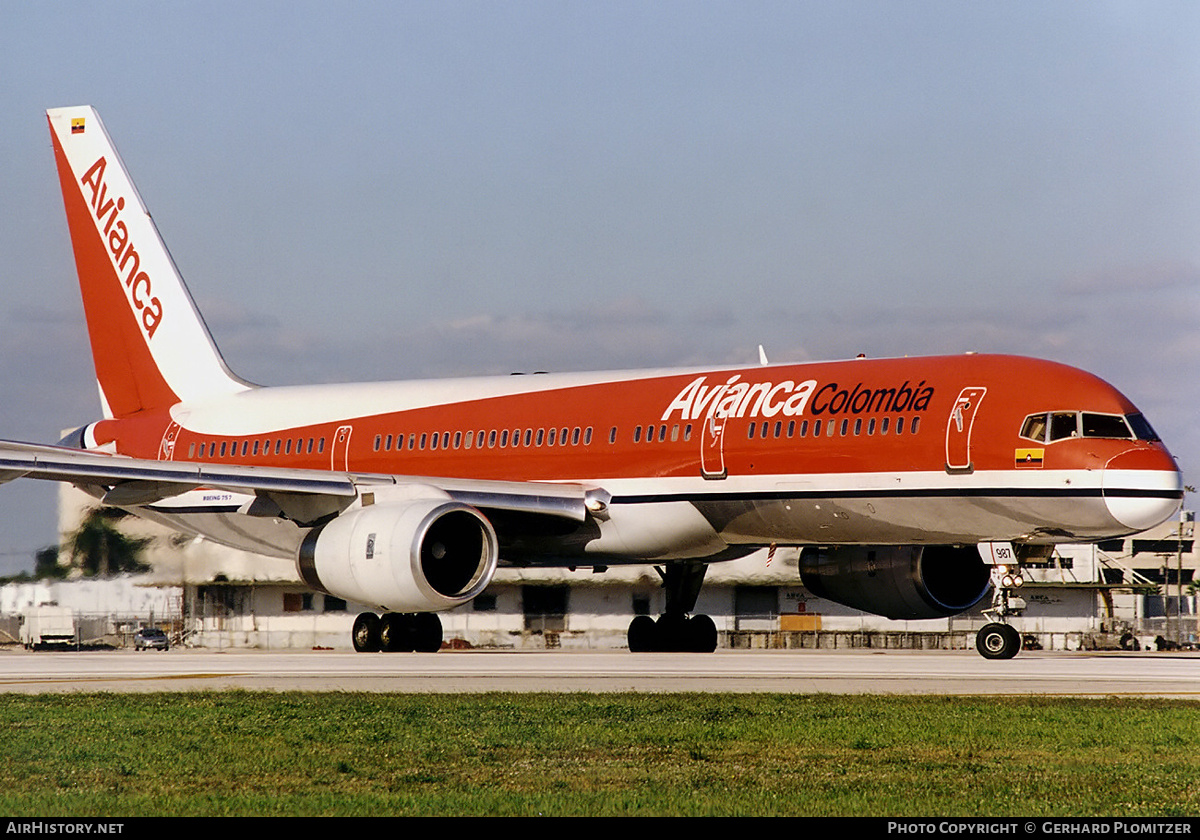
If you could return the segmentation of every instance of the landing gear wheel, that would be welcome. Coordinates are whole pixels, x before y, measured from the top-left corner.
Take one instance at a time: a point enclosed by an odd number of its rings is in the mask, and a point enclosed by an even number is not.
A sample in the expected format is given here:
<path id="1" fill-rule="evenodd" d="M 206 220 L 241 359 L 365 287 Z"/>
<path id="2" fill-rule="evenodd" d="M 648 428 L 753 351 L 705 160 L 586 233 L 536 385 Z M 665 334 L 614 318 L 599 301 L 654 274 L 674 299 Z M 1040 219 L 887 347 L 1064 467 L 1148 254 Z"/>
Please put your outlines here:
<path id="1" fill-rule="evenodd" d="M 380 620 L 374 613 L 361 613 L 355 620 L 352 631 L 352 641 L 355 652 L 377 652 L 380 648 L 380 639 L 379 632 Z"/>
<path id="2" fill-rule="evenodd" d="M 1009 659 L 1013 658 L 1021 649 L 1021 638 L 1019 633 L 1009 625 L 994 622 L 986 625 L 977 633 L 976 646 L 979 653 L 985 658 L 994 660 Z"/>
<path id="3" fill-rule="evenodd" d="M 386 652 L 409 652 L 413 650 L 412 616 L 407 614 L 387 613 L 380 620 L 379 633 L 380 649 Z"/>
<path id="4" fill-rule="evenodd" d="M 640 615 L 633 618 L 628 628 L 627 637 L 629 650 L 634 653 L 651 652 L 655 651 L 655 637 L 656 629 L 654 619 L 647 615 Z"/>
<path id="5" fill-rule="evenodd" d="M 691 651 L 702 653 L 711 653 L 715 651 L 718 641 L 718 632 L 715 623 L 708 615 L 699 614 L 693 616 L 688 620 L 686 629 Z"/>
<path id="6" fill-rule="evenodd" d="M 681 652 L 689 649 L 687 631 L 688 626 L 687 619 L 682 616 L 661 615 L 655 623 L 655 650 L 663 652 Z"/>
<path id="7" fill-rule="evenodd" d="M 716 649 L 718 641 L 718 631 L 712 619 L 706 615 L 696 615 L 689 617 L 674 615 L 662 615 L 656 620 L 644 615 L 634 617 L 629 626 L 627 636 L 629 650 L 634 653 L 649 652 L 687 652 L 710 653 Z"/>
<path id="8" fill-rule="evenodd" d="M 412 616 L 412 622 L 411 634 L 414 651 L 431 653 L 439 651 L 442 645 L 443 633 L 442 625 L 438 616 L 433 613 L 418 613 Z"/>

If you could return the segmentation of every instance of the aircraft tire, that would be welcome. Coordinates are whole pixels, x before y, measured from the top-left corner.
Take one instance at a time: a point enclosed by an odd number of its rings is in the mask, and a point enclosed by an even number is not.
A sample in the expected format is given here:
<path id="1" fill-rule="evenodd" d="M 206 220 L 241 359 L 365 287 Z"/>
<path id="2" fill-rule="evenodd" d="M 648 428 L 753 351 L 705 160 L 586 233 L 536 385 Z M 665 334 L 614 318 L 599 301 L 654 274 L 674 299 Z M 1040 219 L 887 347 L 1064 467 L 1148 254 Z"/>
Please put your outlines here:
<path id="1" fill-rule="evenodd" d="M 631 653 L 653 652 L 655 648 L 655 620 L 646 615 L 640 615 L 634 617 L 630 623 L 627 634 L 628 647 Z"/>
<path id="2" fill-rule="evenodd" d="M 361 613 L 355 620 L 352 631 L 352 642 L 355 652 L 376 652 L 380 650 L 379 626 L 380 622 L 378 617 L 373 613 Z"/>
<path id="3" fill-rule="evenodd" d="M 714 621 L 708 615 L 698 614 L 688 619 L 686 630 L 690 644 L 690 648 L 693 652 L 706 653 L 711 653 L 715 651 L 718 643 L 718 632 Z"/>
<path id="4" fill-rule="evenodd" d="M 408 614 L 388 613 L 381 617 L 379 627 L 380 649 L 386 652 L 411 652 L 413 648 L 413 623 L 412 616 Z"/>
<path id="5" fill-rule="evenodd" d="M 978 651 L 984 658 L 994 660 L 1011 659 L 1021 650 L 1021 638 L 1019 633 L 1009 625 L 994 622 L 986 625 L 977 633 L 976 646 Z"/>
<path id="6" fill-rule="evenodd" d="M 690 650 L 690 640 L 688 619 L 682 616 L 670 615 L 661 615 L 655 623 L 654 650 L 662 652 L 682 652 Z"/>
<path id="7" fill-rule="evenodd" d="M 443 639 L 443 629 L 440 619 L 436 613 L 418 613 L 413 615 L 411 621 L 412 648 L 417 652 L 423 652 L 432 653 L 440 650 Z"/>

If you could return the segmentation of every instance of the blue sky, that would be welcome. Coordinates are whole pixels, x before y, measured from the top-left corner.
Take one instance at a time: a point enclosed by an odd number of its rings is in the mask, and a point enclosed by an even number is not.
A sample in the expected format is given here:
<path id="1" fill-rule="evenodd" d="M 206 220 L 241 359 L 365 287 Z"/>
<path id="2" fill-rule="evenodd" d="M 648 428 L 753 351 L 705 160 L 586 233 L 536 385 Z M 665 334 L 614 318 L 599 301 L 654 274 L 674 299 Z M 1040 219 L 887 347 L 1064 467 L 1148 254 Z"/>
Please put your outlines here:
<path id="1" fill-rule="evenodd" d="M 1182 2 L 847 3 L 831 3 L 437 3 L 0 3 L 0 249 L 6 269 L 0 307 L 0 436 L 39 441 L 92 419 L 98 409 L 44 109 L 77 103 L 97 106 L 232 369 L 263 384 L 755 361 L 760 342 L 774 361 L 972 351 L 1016 352 L 1077 364 L 1113 382 L 1145 410 L 1195 483 L 1200 447 L 1195 418 L 1200 328 L 1200 6 Z M 53 489 L 29 484 L 0 487 L 0 572 L 28 566 L 31 550 L 55 540 Z"/>

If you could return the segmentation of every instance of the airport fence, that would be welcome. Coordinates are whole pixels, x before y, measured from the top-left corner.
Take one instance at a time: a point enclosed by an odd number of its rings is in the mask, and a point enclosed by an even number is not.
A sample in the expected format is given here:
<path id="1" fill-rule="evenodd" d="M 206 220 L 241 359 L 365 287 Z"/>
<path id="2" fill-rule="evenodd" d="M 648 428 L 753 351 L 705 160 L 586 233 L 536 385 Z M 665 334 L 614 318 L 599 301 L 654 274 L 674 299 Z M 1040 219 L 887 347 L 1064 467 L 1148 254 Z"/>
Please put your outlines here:
<path id="1" fill-rule="evenodd" d="M 165 620 L 151 613 L 144 615 L 114 614 L 77 614 L 74 618 L 74 640 L 64 647 L 80 650 L 91 649 L 117 649 L 132 648 L 134 636 L 141 627 L 154 626 L 165 630 L 172 645 L 185 643 L 184 623 L 178 618 Z M 0 645 L 21 645 L 21 631 L 22 615 L 0 615 Z"/>

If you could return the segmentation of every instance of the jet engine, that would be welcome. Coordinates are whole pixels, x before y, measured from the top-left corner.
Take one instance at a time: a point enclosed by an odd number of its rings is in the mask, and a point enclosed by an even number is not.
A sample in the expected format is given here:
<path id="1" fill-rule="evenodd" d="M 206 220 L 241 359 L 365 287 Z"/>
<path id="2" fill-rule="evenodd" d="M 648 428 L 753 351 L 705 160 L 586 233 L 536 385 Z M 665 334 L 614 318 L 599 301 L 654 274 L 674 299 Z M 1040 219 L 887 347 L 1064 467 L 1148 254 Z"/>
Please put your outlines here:
<path id="1" fill-rule="evenodd" d="M 975 546 L 831 546 L 804 548 L 799 564 L 802 582 L 815 595 L 849 607 L 894 619 L 923 619 L 944 617 L 960 613 L 974 606 L 988 591 L 990 575 Z"/>
<path id="2" fill-rule="evenodd" d="M 312 588 L 386 611 L 411 613 L 449 609 L 473 599 L 488 586 L 498 561 L 498 540 L 489 520 L 471 506 L 442 498 L 373 505 L 352 510 L 310 531 L 304 539 L 297 554 L 297 566 L 302 580 Z"/>

